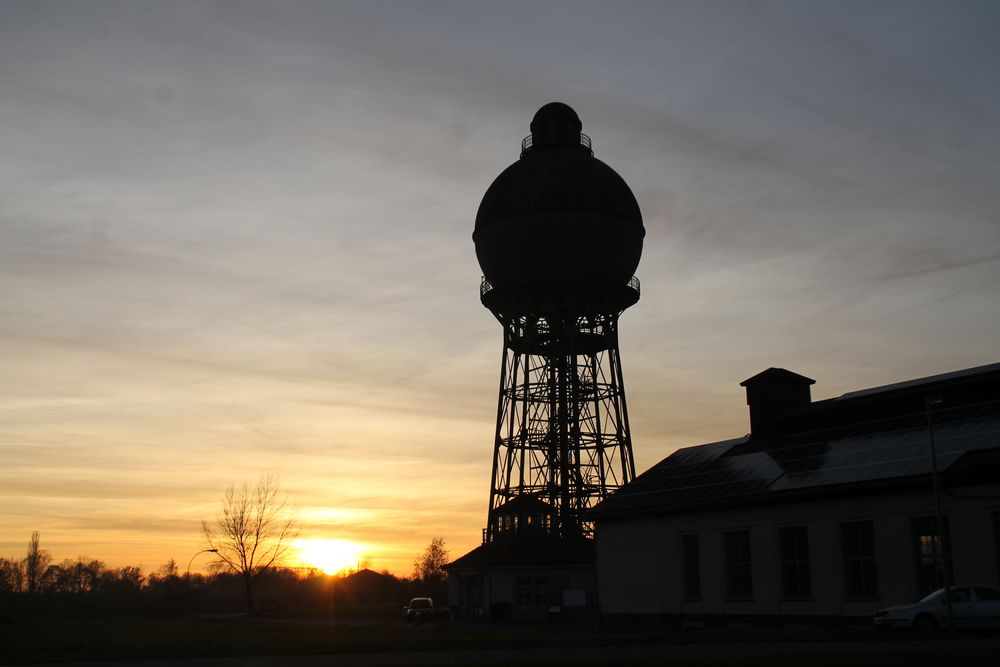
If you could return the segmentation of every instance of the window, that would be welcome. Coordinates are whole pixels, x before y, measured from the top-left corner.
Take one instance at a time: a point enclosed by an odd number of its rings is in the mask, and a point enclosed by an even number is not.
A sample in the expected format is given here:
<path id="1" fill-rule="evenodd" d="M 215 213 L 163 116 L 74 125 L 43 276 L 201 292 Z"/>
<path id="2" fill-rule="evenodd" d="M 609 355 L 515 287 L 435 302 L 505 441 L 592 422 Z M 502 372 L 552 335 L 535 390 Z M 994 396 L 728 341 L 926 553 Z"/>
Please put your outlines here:
<path id="1" fill-rule="evenodd" d="M 993 527 L 994 554 L 996 562 L 997 576 L 1000 580 L 1000 512 L 991 512 Z"/>
<path id="2" fill-rule="evenodd" d="M 949 591 L 952 604 L 959 603 L 967 603 L 971 602 L 972 598 L 970 589 L 967 587 L 962 587 L 958 588 L 951 588 Z"/>
<path id="3" fill-rule="evenodd" d="M 1000 589 L 992 587 L 975 587 L 975 592 L 977 597 L 980 602 L 1000 602 Z"/>
<path id="4" fill-rule="evenodd" d="M 944 582 L 944 569 L 942 561 L 942 549 L 947 549 L 949 532 L 947 517 L 942 517 L 942 531 L 944 538 L 943 543 L 939 540 L 936 516 L 926 516 L 911 518 L 912 551 L 915 564 L 917 594 L 921 597 L 943 586 Z"/>
<path id="5" fill-rule="evenodd" d="M 842 522 L 841 531 L 845 593 L 847 597 L 869 598 L 878 597 L 878 584 L 874 545 L 874 530 L 872 521 Z"/>
<path id="6" fill-rule="evenodd" d="M 750 546 L 750 532 L 746 530 L 724 532 L 724 540 L 727 586 L 727 597 L 732 598 L 749 598 L 753 596 L 752 572 Z"/>
<path id="7" fill-rule="evenodd" d="M 514 605 L 522 608 L 544 608 L 550 606 L 550 589 L 548 577 L 516 577 L 514 591 Z"/>
<path id="8" fill-rule="evenodd" d="M 699 542 L 697 534 L 682 534 L 682 557 L 684 596 L 684 600 L 701 600 L 700 577 Z"/>
<path id="9" fill-rule="evenodd" d="M 808 536 L 808 528 L 804 526 L 780 527 L 778 533 L 782 595 L 787 598 L 808 598 L 812 596 Z"/>

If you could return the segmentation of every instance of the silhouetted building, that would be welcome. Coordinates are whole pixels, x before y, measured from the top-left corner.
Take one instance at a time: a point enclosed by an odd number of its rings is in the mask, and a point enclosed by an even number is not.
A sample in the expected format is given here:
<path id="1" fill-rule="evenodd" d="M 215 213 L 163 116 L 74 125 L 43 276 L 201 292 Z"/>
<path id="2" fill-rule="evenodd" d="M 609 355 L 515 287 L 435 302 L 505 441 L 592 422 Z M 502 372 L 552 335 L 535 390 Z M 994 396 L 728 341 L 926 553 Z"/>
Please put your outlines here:
<path id="1" fill-rule="evenodd" d="M 452 603 L 461 617 L 483 619 L 541 620 L 553 615 L 581 617 L 592 614 L 594 589 L 593 526 L 585 512 L 635 477 L 631 440 L 618 347 L 619 314 L 639 300 L 639 284 L 633 275 L 640 260 L 644 230 L 638 203 L 622 177 L 596 157 L 574 110 L 562 103 L 543 105 L 531 121 L 531 135 L 522 142 L 520 159 L 501 173 L 487 190 L 478 211 L 473 237 L 482 273 L 481 300 L 503 326 L 503 351 L 494 444 L 489 508 L 481 546 L 448 565 Z"/>
<path id="2" fill-rule="evenodd" d="M 757 622 L 855 617 L 869 621 L 875 608 L 913 601 L 944 583 L 944 564 L 950 565 L 953 582 L 996 584 L 1000 578 L 1000 363 L 856 392 L 811 403 L 811 379 L 774 367 L 745 381 L 752 433 L 745 437 L 677 450 L 600 504 L 590 515 L 596 520 L 599 599 L 603 619 L 609 623 L 665 625 L 747 619 Z M 932 479 L 932 440 L 940 473 L 943 541 L 939 544 Z"/>

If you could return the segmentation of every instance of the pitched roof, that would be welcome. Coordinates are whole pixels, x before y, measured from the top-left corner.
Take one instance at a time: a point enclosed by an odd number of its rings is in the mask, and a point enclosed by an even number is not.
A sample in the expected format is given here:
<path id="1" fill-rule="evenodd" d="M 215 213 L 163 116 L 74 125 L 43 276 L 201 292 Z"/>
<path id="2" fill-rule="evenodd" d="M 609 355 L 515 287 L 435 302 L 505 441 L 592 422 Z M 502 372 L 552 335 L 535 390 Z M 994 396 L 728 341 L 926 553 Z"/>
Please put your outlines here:
<path id="1" fill-rule="evenodd" d="M 802 496 L 828 495 L 843 491 L 925 482 L 931 470 L 930 434 L 923 402 L 899 401 L 900 390 L 917 387 L 911 382 L 854 394 L 817 403 L 789 418 L 789 424 L 769 441 L 752 442 L 751 436 L 677 450 L 591 510 L 593 518 L 702 510 L 729 504 L 761 504 Z M 968 453 L 1000 449 L 1000 376 L 992 377 L 1000 368 L 1000 364 L 920 380 L 921 397 L 929 390 L 975 377 L 985 382 L 962 393 L 963 403 L 936 409 L 931 414 L 938 466 L 947 478 Z M 982 402 L 968 402 L 969 396 L 982 396 Z"/>
<path id="2" fill-rule="evenodd" d="M 961 380 L 994 373 L 1000 373 L 1000 362 L 966 369 L 930 376 L 900 382 L 846 393 L 833 400 L 843 400 L 909 389 L 915 389 L 926 385 L 939 384 L 946 381 Z"/>
<path id="3" fill-rule="evenodd" d="M 530 538 L 521 538 L 483 544 L 443 567 L 449 571 L 474 570 L 484 568 L 553 567 L 578 566 L 588 566 L 594 564 L 594 545 L 592 540 L 582 538 L 574 540 L 564 540 L 546 537 Z"/>
<path id="4" fill-rule="evenodd" d="M 745 387 L 749 385 L 767 382 L 802 382 L 810 385 L 815 384 L 816 381 L 812 379 L 782 368 L 771 367 L 741 382 L 740 385 Z"/>

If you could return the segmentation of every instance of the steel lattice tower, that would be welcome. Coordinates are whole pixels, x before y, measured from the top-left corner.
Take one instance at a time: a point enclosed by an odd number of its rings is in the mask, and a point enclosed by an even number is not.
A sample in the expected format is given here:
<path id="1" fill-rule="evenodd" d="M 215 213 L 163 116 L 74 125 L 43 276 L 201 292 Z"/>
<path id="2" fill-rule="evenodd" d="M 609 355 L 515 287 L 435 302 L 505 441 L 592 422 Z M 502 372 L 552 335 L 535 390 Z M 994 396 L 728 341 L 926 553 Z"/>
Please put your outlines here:
<path id="1" fill-rule="evenodd" d="M 639 300 L 639 283 L 633 276 L 639 260 L 644 232 L 640 211 L 632 192 L 618 174 L 595 157 L 575 111 L 562 103 L 542 106 L 531 123 L 531 135 L 523 140 L 521 157 L 495 180 L 485 195 L 477 216 L 474 240 L 483 275 L 480 298 L 503 326 L 504 338 L 493 457 L 490 502 L 484 541 L 492 542 L 516 536 L 547 535 L 567 539 L 592 536 L 592 526 L 583 513 L 635 476 L 618 340 L 618 319 L 624 310 Z"/>

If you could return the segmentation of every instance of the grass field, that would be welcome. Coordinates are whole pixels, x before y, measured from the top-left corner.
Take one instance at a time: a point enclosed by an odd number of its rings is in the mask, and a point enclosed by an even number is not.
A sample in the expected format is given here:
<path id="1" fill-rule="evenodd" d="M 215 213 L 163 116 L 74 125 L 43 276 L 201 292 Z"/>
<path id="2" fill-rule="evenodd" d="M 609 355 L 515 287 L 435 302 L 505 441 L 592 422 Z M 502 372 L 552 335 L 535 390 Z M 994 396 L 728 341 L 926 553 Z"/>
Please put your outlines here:
<path id="1" fill-rule="evenodd" d="M 702 644 L 726 642 L 762 642 L 859 641 L 872 648 L 849 655 L 809 656 L 808 667 L 875 664 L 884 667 L 928 664 L 963 665 L 996 665 L 996 650 L 964 650 L 955 655 L 944 641 L 938 650 L 907 651 L 906 638 L 887 638 L 867 628 L 840 628 L 752 630 L 704 630 L 662 634 L 602 633 L 564 626 L 412 626 L 398 621 L 375 624 L 350 625 L 313 618 L 253 619 L 234 617 L 104 617 L 25 619 L 0 625 L 0 664 L 55 662 L 165 658 L 435 651 L 669 644 Z M 761 657 L 695 658 L 671 661 L 671 665 L 753 665 L 803 664 L 802 654 L 785 661 L 774 655 Z M 549 658 L 540 662 L 518 662 L 519 666 L 579 664 Z M 662 660 L 638 658 L 614 664 L 641 665 L 662 664 Z M 900 649 L 887 654 L 878 644 L 895 641 Z"/>

